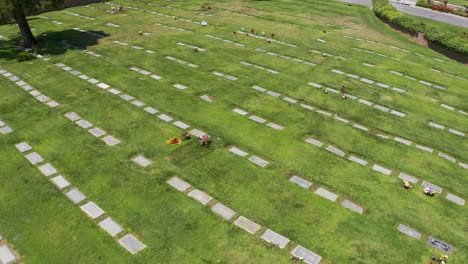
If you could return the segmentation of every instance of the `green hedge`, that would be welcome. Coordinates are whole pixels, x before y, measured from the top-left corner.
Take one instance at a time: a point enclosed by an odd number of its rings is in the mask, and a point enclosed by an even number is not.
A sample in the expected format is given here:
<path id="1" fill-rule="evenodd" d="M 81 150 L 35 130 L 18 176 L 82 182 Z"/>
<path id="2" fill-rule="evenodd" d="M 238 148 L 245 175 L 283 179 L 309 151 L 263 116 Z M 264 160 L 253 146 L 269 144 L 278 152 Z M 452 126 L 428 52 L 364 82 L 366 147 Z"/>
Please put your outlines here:
<path id="1" fill-rule="evenodd" d="M 373 0 L 373 11 L 379 18 L 390 21 L 394 24 L 412 32 L 418 32 L 423 33 L 428 40 L 450 50 L 464 55 L 468 55 L 468 42 L 462 37 L 449 32 L 445 32 L 441 31 L 436 28 L 429 26 L 415 18 L 402 13 L 397 10 L 386 0 Z"/>

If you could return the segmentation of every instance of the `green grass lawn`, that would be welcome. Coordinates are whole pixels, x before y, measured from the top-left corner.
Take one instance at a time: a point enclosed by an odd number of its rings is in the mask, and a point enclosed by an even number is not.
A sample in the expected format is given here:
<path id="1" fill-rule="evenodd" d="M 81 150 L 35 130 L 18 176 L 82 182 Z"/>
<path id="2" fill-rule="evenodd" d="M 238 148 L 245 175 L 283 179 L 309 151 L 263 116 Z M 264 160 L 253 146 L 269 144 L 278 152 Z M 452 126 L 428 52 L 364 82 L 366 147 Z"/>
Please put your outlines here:
<path id="1" fill-rule="evenodd" d="M 468 76 L 466 67 L 416 43 L 381 23 L 368 8 L 331 1 L 217 1 L 149 2 L 124 0 L 124 14 L 109 14 L 112 5 L 100 3 L 63 10 L 95 19 L 89 20 L 60 11 L 46 13 L 28 18 L 33 32 L 41 40 L 37 51 L 49 60 L 34 59 L 18 62 L 19 53 L 13 49 L 19 35 L 16 25 L 0 25 L 0 34 L 8 40 L 0 40 L 0 65 L 62 105 L 50 109 L 5 77 L 0 76 L 0 119 L 15 131 L 0 138 L 0 232 L 26 263 L 290 263 L 289 252 L 298 244 L 323 257 L 321 263 L 426 263 L 443 252 L 426 245 L 431 235 L 453 246 L 448 263 L 463 263 L 468 257 L 468 210 L 444 198 L 448 192 L 463 198 L 468 191 L 466 169 L 437 155 L 442 152 L 466 164 L 468 160 L 468 140 L 447 130 L 468 131 L 466 111 Z M 125 229 L 148 247 L 135 255 L 130 254 L 75 206 L 13 146 L 23 141 L 27 142 L 45 159 Z M 168 115 L 210 134 L 213 144 L 206 150 L 194 138 L 179 145 L 167 145 L 166 140 L 184 131 L 109 93 L 57 67 L 54 63 L 62 63 L 134 97 Z M 165 183 L 174 176 L 180 178 L 263 227 L 255 236 L 214 214 L 211 210 Z M 71 110 L 122 141 L 111 148 L 63 116 Z M 308 81 L 337 89 L 344 84 L 349 94 L 407 114 L 403 118 L 371 108 L 361 103 L 309 86 Z M 310 136 L 368 161 L 371 165 L 361 166 L 305 142 Z M 333 203 L 290 182 L 291 175 L 297 175 L 313 183 L 311 190 L 322 187 L 339 195 L 338 201 Z M 267 227 L 292 240 L 285 250 L 273 248 L 259 237 Z M 264 169 L 229 152 L 232 145 L 270 162 Z M 401 93 L 330 72 L 333 68 L 407 91 Z M 232 112 L 236 107 L 285 127 L 280 131 Z M 242 28 L 269 35 L 274 32 L 276 40 L 295 45 L 290 47 L 237 33 Z M 420 179 L 411 190 L 402 189 L 398 172 L 404 172 Z M 443 187 L 443 194 L 430 197 L 423 195 L 422 180 Z M 253 89 L 254 84 L 300 101 L 294 104 Z M 423 234 L 419 241 L 397 231 L 397 227 L 401 222 Z M 339 204 L 346 199 L 365 207 L 362 215 L 346 209 Z M 130 160 L 141 153 L 154 163 L 145 169 Z M 159 81 L 130 70 L 133 65 L 163 77 Z M 382 133 L 413 141 L 411 147 L 376 135 Z M 97 57 L 61 45 L 62 40 L 101 55 Z M 373 163 L 395 171 L 391 177 L 372 170 Z M 303 108 L 298 104 L 306 104 L 331 113 L 330 117 Z M 213 70 L 240 78 L 232 81 L 213 75 Z M 275 70 L 278 74 L 243 65 L 241 61 Z M 169 60 L 166 55 L 200 66 L 195 68 Z M 99 38 L 74 30 L 75 27 L 105 35 Z M 416 144 L 434 148 L 433 154 L 418 150 Z M 446 87 L 441 91 L 423 84 L 419 80 Z M 446 126 L 445 131 L 429 127 L 430 121 Z M 203 48 L 204 52 L 181 46 L 179 42 Z M 367 132 L 352 127 L 355 122 L 371 129 Z M 335 114 L 352 122 L 348 125 L 333 118 Z M 209 22 L 206 29 L 188 20 Z M 292 57 L 313 63 L 314 67 L 294 61 Z M 183 91 L 173 87 L 177 82 L 189 87 Z M 270 55 L 255 49 L 263 49 L 289 58 Z M 200 95 L 208 95 L 215 100 L 211 103 L 201 99 Z M 396 71 L 418 80 L 412 80 L 389 72 Z M 308 51 L 314 50 L 335 55 L 329 57 Z M 454 112 L 443 108 L 441 104 L 453 106 Z M 152 55 L 133 46 L 155 51 Z M 154 23 L 185 29 L 181 31 Z M 239 47 L 222 39 L 243 44 Z M 123 47 L 116 40 L 130 44 Z M 138 36 L 140 30 L 150 34 Z M 202 4 L 212 9 L 201 9 Z"/>

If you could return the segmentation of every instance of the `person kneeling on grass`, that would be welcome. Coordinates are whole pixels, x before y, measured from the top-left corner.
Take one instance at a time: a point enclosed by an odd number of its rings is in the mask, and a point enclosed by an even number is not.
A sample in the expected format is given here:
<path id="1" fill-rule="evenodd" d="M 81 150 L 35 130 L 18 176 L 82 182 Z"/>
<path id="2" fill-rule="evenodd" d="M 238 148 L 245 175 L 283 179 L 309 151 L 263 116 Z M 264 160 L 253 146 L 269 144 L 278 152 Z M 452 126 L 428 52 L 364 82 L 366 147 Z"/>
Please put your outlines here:
<path id="1" fill-rule="evenodd" d="M 412 187 L 412 185 L 408 182 L 410 181 L 403 181 L 403 187 L 406 189 L 411 189 Z"/>

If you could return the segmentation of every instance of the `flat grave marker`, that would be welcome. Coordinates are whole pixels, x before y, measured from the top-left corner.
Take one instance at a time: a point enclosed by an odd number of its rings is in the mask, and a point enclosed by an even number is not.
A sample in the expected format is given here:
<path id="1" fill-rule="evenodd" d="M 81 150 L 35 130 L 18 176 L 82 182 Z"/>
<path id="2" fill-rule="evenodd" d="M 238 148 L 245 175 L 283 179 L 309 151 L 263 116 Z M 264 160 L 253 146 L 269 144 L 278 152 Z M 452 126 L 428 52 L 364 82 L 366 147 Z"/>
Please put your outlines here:
<path id="1" fill-rule="evenodd" d="M 25 155 L 25 157 L 30 163 L 34 165 L 43 161 L 43 159 L 40 155 L 35 152 Z"/>
<path id="2" fill-rule="evenodd" d="M 0 246 L 0 263 L 5 264 L 9 264 L 15 262 L 17 260 L 13 252 L 7 245 L 2 245 L 4 246 Z"/>
<path id="3" fill-rule="evenodd" d="M 312 184 L 311 182 L 306 180 L 302 178 L 297 176 L 292 176 L 289 181 L 296 184 L 301 187 L 305 189 L 309 189 Z"/>
<path id="4" fill-rule="evenodd" d="M 132 235 L 130 234 L 128 234 L 126 235 L 120 239 L 119 238 L 119 243 L 128 251 L 132 254 L 135 254 L 147 247 L 145 245 Z"/>
<path id="5" fill-rule="evenodd" d="M 262 234 L 261 238 L 266 241 L 270 243 L 272 243 L 278 246 L 279 248 L 284 249 L 286 246 L 290 241 L 289 239 L 269 229 L 268 229 Z"/>
<path id="6" fill-rule="evenodd" d="M 253 156 L 248 159 L 248 160 L 257 165 L 264 168 L 265 167 L 269 164 L 269 162 L 262 159 L 258 157 L 254 156 Z"/>
<path id="7" fill-rule="evenodd" d="M 421 234 L 415 230 L 405 225 L 401 224 L 399 224 L 398 229 L 401 232 L 409 236 L 414 238 L 419 239 L 421 238 Z"/>
<path id="8" fill-rule="evenodd" d="M 148 159 L 142 155 L 135 156 L 137 157 L 132 158 L 132 161 L 139 165 L 139 166 L 143 167 L 147 167 L 153 163 L 150 159 Z"/>
<path id="9" fill-rule="evenodd" d="M 363 208 L 356 204 L 348 200 L 345 200 L 340 204 L 344 207 L 354 212 L 361 214 L 363 214 L 364 210 Z"/>
<path id="10" fill-rule="evenodd" d="M 372 168 L 374 170 L 382 173 L 388 175 L 389 175 L 393 172 L 389 169 L 388 169 L 376 164 L 374 164 Z"/>
<path id="11" fill-rule="evenodd" d="M 252 234 L 254 234 L 260 230 L 261 226 L 254 222 L 243 216 L 239 216 L 234 222 L 234 226 L 235 225 L 243 229 L 249 233 Z"/>
<path id="12" fill-rule="evenodd" d="M 105 213 L 99 206 L 94 203 L 94 202 L 91 201 L 81 206 L 80 209 L 88 215 L 91 219 L 95 219 L 99 217 Z"/>
<path id="13" fill-rule="evenodd" d="M 218 215 L 227 221 L 231 220 L 233 216 L 237 214 L 235 211 L 223 204 L 219 202 L 218 202 L 211 207 L 211 209 L 214 213 Z"/>
<path id="14" fill-rule="evenodd" d="M 187 189 L 191 187 L 191 185 L 183 180 L 177 177 L 174 177 L 167 181 L 167 183 L 178 190 L 182 192 L 186 191 Z"/>
<path id="15" fill-rule="evenodd" d="M 93 128 L 89 130 L 88 129 L 89 133 L 90 133 L 94 136 L 96 137 L 100 137 L 106 134 L 106 132 L 99 128 L 95 127 Z"/>
<path id="16" fill-rule="evenodd" d="M 189 196 L 201 203 L 203 205 L 205 205 L 209 203 L 213 198 L 209 195 L 204 192 L 197 189 L 195 189 L 188 193 L 188 197 Z"/>
<path id="17" fill-rule="evenodd" d="M 106 143 L 106 144 L 110 146 L 114 146 L 120 143 L 120 141 L 114 137 L 109 135 L 101 139 Z"/>
<path id="18" fill-rule="evenodd" d="M 446 253 L 450 253 L 452 251 L 452 247 L 446 243 L 438 239 L 433 237 L 429 237 L 428 242 L 427 242 L 430 246 L 438 249 Z"/>
<path id="19" fill-rule="evenodd" d="M 464 204 L 465 206 L 465 200 L 461 198 L 450 193 L 448 193 L 446 197 L 449 200 L 453 202 L 463 206 Z"/>
<path id="20" fill-rule="evenodd" d="M 100 222 L 99 223 L 98 225 L 109 234 L 113 237 L 114 237 L 118 234 L 123 231 L 123 228 L 113 220 L 112 221 L 111 217 L 107 217 L 107 218 Z"/>
<path id="21" fill-rule="evenodd" d="M 32 147 L 28 144 L 25 142 L 21 142 L 23 143 L 16 144 L 15 146 L 19 151 L 23 153 L 28 151 L 32 149 Z"/>
<path id="22" fill-rule="evenodd" d="M 81 192 L 76 188 L 73 188 L 73 189 L 69 191 L 66 193 L 64 194 L 75 204 L 77 204 L 87 199 L 87 197 Z"/>
<path id="23" fill-rule="evenodd" d="M 328 151 L 341 157 L 344 157 L 345 155 L 345 153 L 341 150 L 331 145 L 330 145 L 325 149 Z"/>
<path id="24" fill-rule="evenodd" d="M 51 180 L 60 190 L 65 188 L 71 185 L 62 175 L 59 175 L 55 177 L 51 179 Z"/>
<path id="25" fill-rule="evenodd" d="M 290 253 L 294 256 L 302 259 L 302 261 L 308 264 L 318 264 L 321 260 L 322 257 L 307 249 L 299 245 L 298 246 L 294 248 L 294 250 Z"/>
<path id="26" fill-rule="evenodd" d="M 339 196 L 323 188 L 318 188 L 314 193 L 325 198 L 326 199 L 331 200 L 329 201 L 335 202 L 337 199 L 338 197 Z"/>
<path id="27" fill-rule="evenodd" d="M 37 168 L 47 177 L 50 176 L 58 172 L 57 171 L 50 163 L 49 163 L 47 163 Z"/>

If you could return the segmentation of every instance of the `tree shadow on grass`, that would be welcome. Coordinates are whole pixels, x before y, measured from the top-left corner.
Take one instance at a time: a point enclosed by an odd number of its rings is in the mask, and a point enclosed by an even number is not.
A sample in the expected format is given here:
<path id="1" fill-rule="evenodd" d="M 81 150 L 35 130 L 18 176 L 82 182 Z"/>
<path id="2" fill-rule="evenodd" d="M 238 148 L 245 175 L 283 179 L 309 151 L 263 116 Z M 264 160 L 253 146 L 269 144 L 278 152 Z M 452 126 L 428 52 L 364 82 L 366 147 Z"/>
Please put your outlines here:
<path id="1" fill-rule="evenodd" d="M 21 48 L 22 37 L 18 36 L 8 40 L 0 40 L 0 58 L 9 60 L 26 61 L 32 60 L 38 58 L 31 53 L 39 54 L 43 56 L 52 55 L 60 55 L 65 53 L 69 50 L 84 50 L 99 43 L 99 39 L 110 35 L 102 31 L 88 31 L 84 32 L 73 29 L 68 29 L 60 31 L 50 31 L 42 33 L 36 36 L 38 43 L 38 45 L 33 48 L 31 52 L 28 52 Z"/>

